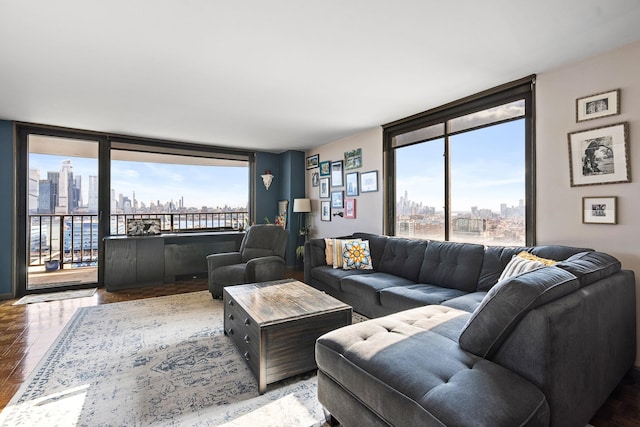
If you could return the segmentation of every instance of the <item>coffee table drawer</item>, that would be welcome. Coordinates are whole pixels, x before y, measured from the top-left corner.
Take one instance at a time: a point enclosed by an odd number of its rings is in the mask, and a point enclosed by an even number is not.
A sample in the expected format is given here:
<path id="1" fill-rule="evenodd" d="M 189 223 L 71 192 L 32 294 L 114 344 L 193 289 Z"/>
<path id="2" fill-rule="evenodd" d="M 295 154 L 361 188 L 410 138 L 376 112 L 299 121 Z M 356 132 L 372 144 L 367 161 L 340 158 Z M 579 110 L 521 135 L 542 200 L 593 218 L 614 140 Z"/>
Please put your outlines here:
<path id="1" fill-rule="evenodd" d="M 255 322 L 251 320 L 247 313 L 231 298 L 223 300 L 225 304 L 224 317 L 224 331 L 226 335 L 230 337 L 236 346 L 240 353 L 256 376 L 259 374 L 258 366 L 259 364 L 259 331 Z"/>

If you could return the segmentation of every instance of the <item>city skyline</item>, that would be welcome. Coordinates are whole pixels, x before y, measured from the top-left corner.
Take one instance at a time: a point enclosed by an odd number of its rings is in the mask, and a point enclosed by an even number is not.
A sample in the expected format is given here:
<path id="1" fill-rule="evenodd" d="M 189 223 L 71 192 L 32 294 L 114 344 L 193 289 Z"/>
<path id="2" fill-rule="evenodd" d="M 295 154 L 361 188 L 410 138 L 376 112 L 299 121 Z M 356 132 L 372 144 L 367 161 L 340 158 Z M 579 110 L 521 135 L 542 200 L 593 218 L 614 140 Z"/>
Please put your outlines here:
<path id="1" fill-rule="evenodd" d="M 248 167 L 218 166 L 184 165 L 138 162 L 113 160 L 111 164 L 112 180 L 110 187 L 117 201 L 120 194 L 133 200 L 134 194 L 138 202 L 144 203 L 147 207 L 160 201 L 163 206 L 171 202 L 177 205 L 179 200 L 184 200 L 184 207 L 200 209 L 204 206 L 211 208 L 227 206 L 233 208 L 246 208 L 248 204 Z M 98 163 L 97 159 L 29 153 L 29 170 L 39 169 L 40 180 L 47 179 L 47 172 L 59 172 L 63 161 L 70 160 L 74 177 L 80 176 L 82 204 L 86 207 L 89 202 L 89 177 L 98 175 Z M 214 185 L 214 183 L 224 183 L 224 185 Z"/>
<path id="2" fill-rule="evenodd" d="M 474 206 L 481 206 L 499 213 L 501 203 L 516 203 L 521 199 L 525 199 L 525 166 L 524 120 L 521 119 L 450 136 L 451 180 L 451 210 L 459 212 Z M 396 200 L 407 190 L 414 201 L 440 210 L 444 209 L 444 138 L 396 149 Z"/>

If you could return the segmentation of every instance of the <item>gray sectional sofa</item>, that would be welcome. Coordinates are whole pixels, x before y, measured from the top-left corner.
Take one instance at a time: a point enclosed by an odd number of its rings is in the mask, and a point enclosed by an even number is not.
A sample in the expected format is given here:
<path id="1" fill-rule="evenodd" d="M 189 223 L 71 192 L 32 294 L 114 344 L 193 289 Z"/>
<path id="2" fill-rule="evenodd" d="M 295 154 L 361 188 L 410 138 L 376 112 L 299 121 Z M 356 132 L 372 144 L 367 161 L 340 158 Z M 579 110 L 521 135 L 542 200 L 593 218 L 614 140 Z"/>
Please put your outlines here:
<path id="1" fill-rule="evenodd" d="M 312 239 L 305 244 L 305 282 L 352 305 L 356 311 L 374 319 L 331 332 L 319 338 L 316 345 L 319 401 L 342 425 L 511 426 L 585 426 L 635 361 L 635 280 L 633 272 L 621 269 L 620 262 L 610 255 L 588 249 L 562 246 L 515 247 L 486 247 L 479 245 L 406 239 L 361 233 L 351 236 L 369 241 L 373 270 L 343 270 L 326 264 L 324 239 Z M 500 275 L 514 255 L 523 251 L 560 262 L 499 281 Z"/>

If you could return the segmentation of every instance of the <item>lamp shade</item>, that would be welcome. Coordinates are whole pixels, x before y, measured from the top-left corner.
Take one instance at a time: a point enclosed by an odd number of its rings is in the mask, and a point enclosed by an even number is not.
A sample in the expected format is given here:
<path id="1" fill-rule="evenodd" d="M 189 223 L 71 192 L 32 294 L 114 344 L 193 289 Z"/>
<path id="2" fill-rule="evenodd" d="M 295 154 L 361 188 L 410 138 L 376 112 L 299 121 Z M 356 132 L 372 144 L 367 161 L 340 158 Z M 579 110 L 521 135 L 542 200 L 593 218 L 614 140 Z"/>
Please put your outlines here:
<path id="1" fill-rule="evenodd" d="M 300 213 L 306 213 L 311 212 L 311 206 L 310 199 L 302 198 L 300 199 L 294 199 L 293 210 L 293 212 Z"/>

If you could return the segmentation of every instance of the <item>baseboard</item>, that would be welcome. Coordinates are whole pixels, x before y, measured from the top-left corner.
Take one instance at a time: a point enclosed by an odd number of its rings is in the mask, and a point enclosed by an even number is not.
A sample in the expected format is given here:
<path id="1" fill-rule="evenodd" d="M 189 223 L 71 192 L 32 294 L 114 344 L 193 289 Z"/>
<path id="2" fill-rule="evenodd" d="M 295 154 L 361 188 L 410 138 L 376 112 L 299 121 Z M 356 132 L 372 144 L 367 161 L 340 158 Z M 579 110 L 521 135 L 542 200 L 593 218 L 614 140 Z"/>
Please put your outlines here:
<path id="1" fill-rule="evenodd" d="M 0 300 L 7 300 L 14 299 L 14 296 L 11 294 L 0 294 Z"/>

